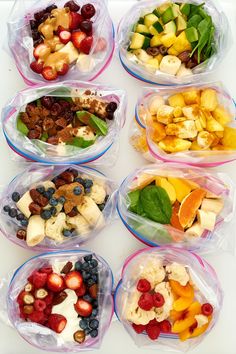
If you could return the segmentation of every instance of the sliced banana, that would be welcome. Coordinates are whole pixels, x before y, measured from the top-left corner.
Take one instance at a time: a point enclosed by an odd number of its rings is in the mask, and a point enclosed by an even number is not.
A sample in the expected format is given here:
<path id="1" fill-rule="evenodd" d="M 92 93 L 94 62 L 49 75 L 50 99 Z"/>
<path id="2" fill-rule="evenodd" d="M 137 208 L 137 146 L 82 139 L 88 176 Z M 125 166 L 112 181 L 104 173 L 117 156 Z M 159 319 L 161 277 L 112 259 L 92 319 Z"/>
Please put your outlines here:
<path id="1" fill-rule="evenodd" d="M 77 206 L 77 208 L 81 215 L 86 219 L 90 226 L 94 227 L 101 226 L 105 223 L 104 218 L 102 213 L 93 199 L 88 196 L 84 196 L 81 204 Z"/>
<path id="2" fill-rule="evenodd" d="M 45 221 L 38 215 L 34 215 L 29 218 L 29 222 L 27 227 L 27 231 L 26 242 L 28 246 L 32 247 L 42 242 L 45 237 Z"/>
<path id="3" fill-rule="evenodd" d="M 160 66 L 160 71 L 161 71 L 168 74 L 172 75 L 176 75 L 181 65 L 181 61 L 178 57 L 170 55 L 165 55 L 161 61 Z"/>
<path id="4" fill-rule="evenodd" d="M 82 236 L 88 234 L 90 231 L 89 223 L 86 220 L 82 215 L 77 215 L 73 217 L 68 217 L 68 215 L 66 220 L 69 225 L 73 228 L 75 228 L 76 232 L 80 235 Z"/>
<path id="5" fill-rule="evenodd" d="M 199 222 L 195 222 L 192 226 L 185 231 L 185 233 L 189 236 L 194 237 L 198 238 L 196 237 L 201 237 L 204 231 L 204 230 L 201 226 Z"/>
<path id="6" fill-rule="evenodd" d="M 210 199 L 204 198 L 201 207 L 201 209 L 205 211 L 209 211 L 214 212 L 214 213 L 219 214 L 223 208 L 224 205 L 223 200 L 219 199 Z"/>
<path id="7" fill-rule="evenodd" d="M 184 64 L 181 64 L 181 65 L 176 75 L 178 77 L 182 77 L 187 76 L 192 74 L 192 70 L 187 68 L 186 68 Z"/>
<path id="8" fill-rule="evenodd" d="M 211 231 L 213 231 L 215 226 L 216 220 L 216 215 L 215 213 L 210 211 L 198 210 L 197 215 L 197 217 L 201 227 L 204 229 Z"/>
<path id="9" fill-rule="evenodd" d="M 16 204 L 17 208 L 25 215 L 25 217 L 29 218 L 31 214 L 30 209 L 29 211 L 29 206 L 33 201 L 30 195 L 29 191 L 27 191 L 20 199 Z"/>

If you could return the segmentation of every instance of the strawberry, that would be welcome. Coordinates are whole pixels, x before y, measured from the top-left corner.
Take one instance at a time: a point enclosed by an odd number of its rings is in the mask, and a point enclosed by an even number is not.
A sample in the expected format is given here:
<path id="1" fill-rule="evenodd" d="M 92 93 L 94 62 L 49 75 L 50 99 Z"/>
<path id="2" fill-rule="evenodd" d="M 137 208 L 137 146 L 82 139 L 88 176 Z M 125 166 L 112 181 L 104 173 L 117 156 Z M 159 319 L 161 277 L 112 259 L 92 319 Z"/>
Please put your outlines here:
<path id="1" fill-rule="evenodd" d="M 41 311 L 36 311 L 32 312 L 32 313 L 28 315 L 28 319 L 32 322 L 41 323 L 39 324 L 44 324 L 46 320 L 46 318 L 45 314 Z"/>
<path id="2" fill-rule="evenodd" d="M 37 271 L 32 275 L 32 283 L 36 289 L 41 288 L 43 288 L 46 283 L 47 279 L 47 274 L 45 273 L 41 273 Z"/>
<path id="3" fill-rule="evenodd" d="M 46 303 L 45 301 L 40 299 L 36 299 L 34 302 L 34 307 L 36 311 L 44 311 L 46 307 Z"/>
<path id="4" fill-rule="evenodd" d="M 81 52 L 88 55 L 91 49 L 93 42 L 93 37 L 91 36 L 89 36 L 85 38 L 81 41 L 80 46 L 80 48 L 79 48 Z"/>
<path id="5" fill-rule="evenodd" d="M 107 42 L 105 38 L 101 37 L 100 36 L 97 40 L 94 50 L 94 53 L 101 52 L 105 50 L 107 46 Z"/>
<path id="6" fill-rule="evenodd" d="M 66 44 L 70 41 L 71 37 L 71 33 L 70 32 L 66 30 L 63 30 L 59 32 L 59 36 L 61 43 Z"/>
<path id="7" fill-rule="evenodd" d="M 171 325 L 169 321 L 167 320 L 163 320 L 160 324 L 159 323 L 161 332 L 166 333 L 170 333 L 171 331 Z"/>
<path id="8" fill-rule="evenodd" d="M 48 266 L 49 267 L 43 267 L 39 269 L 39 272 L 43 273 L 50 274 L 53 272 L 52 267 Z"/>
<path id="9" fill-rule="evenodd" d="M 47 281 L 47 285 L 48 289 L 49 289 L 54 292 L 60 292 L 64 287 L 64 281 L 63 277 L 59 275 L 56 273 L 52 273 L 48 275 Z"/>
<path id="10" fill-rule="evenodd" d="M 163 306 L 165 302 L 163 295 L 157 292 L 158 293 L 154 293 L 152 297 L 153 299 L 153 305 L 158 308 Z"/>
<path id="11" fill-rule="evenodd" d="M 32 70 L 36 73 L 41 74 L 43 69 L 44 63 L 45 62 L 41 62 L 35 61 L 31 63 L 30 66 L 31 70 Z"/>
<path id="12" fill-rule="evenodd" d="M 84 39 L 86 38 L 86 34 L 84 32 L 80 31 L 76 31 L 72 33 L 72 35 L 71 40 L 74 46 L 78 49 L 80 48 L 80 45 L 83 40 Z"/>
<path id="13" fill-rule="evenodd" d="M 82 299 L 78 299 L 78 300 L 74 306 L 74 307 L 76 311 L 80 316 L 87 317 L 91 315 L 93 309 L 91 303 Z"/>
<path id="14" fill-rule="evenodd" d="M 61 64 L 59 70 L 57 70 L 57 74 L 61 76 L 66 74 L 67 73 L 69 69 L 69 65 L 67 63 L 63 63 L 62 66 Z"/>
<path id="15" fill-rule="evenodd" d="M 84 283 L 82 283 L 82 284 L 79 289 L 78 289 L 75 291 L 77 296 L 79 297 L 83 297 L 81 296 L 85 295 L 86 291 L 86 287 Z"/>
<path id="16" fill-rule="evenodd" d="M 52 67 L 48 66 L 44 67 L 44 68 L 42 72 L 42 76 L 45 77 L 43 78 L 49 81 L 54 80 L 57 78 L 57 72 L 55 70 L 54 71 Z"/>
<path id="17" fill-rule="evenodd" d="M 90 286 L 88 290 L 89 290 L 89 293 L 92 298 L 95 299 L 97 298 L 98 288 L 97 284 L 92 284 L 94 285 Z"/>
<path id="18" fill-rule="evenodd" d="M 52 310 L 52 305 L 48 305 L 44 311 L 45 315 L 48 316 L 51 314 Z"/>
<path id="19" fill-rule="evenodd" d="M 83 21 L 83 17 L 79 14 L 75 12 L 72 12 L 71 10 L 70 14 L 69 27 L 71 30 L 75 30 L 79 28 L 80 23 Z"/>
<path id="20" fill-rule="evenodd" d="M 58 314 L 51 314 L 48 318 L 48 324 L 49 328 L 50 328 L 57 333 L 61 333 L 64 329 L 67 323 L 67 319 L 62 315 Z"/>
<path id="21" fill-rule="evenodd" d="M 201 307 L 202 314 L 206 316 L 210 316 L 213 312 L 213 308 L 211 304 L 207 303 L 204 303 Z"/>
<path id="22" fill-rule="evenodd" d="M 67 274 L 66 274 L 64 279 L 66 287 L 72 290 L 76 290 L 80 288 L 83 282 L 83 279 L 81 274 L 77 271 L 72 271 Z"/>
<path id="23" fill-rule="evenodd" d="M 136 333 L 141 334 L 146 328 L 146 326 L 144 325 L 138 324 L 140 325 L 138 325 L 134 323 L 132 323 L 132 326 Z"/>
<path id="24" fill-rule="evenodd" d="M 50 47 L 47 45 L 43 43 L 40 44 L 34 48 L 33 54 L 36 60 L 40 58 L 42 58 L 49 55 L 51 51 Z"/>
<path id="25" fill-rule="evenodd" d="M 159 337 L 160 333 L 160 327 L 157 325 L 148 324 L 146 327 L 146 331 L 148 336 L 151 340 L 155 340 Z"/>
<path id="26" fill-rule="evenodd" d="M 147 293 L 143 293 L 140 297 L 138 303 L 139 307 L 144 310 L 149 311 L 153 306 L 153 298 L 151 294 Z"/>
<path id="27" fill-rule="evenodd" d="M 149 281 L 145 279 L 140 279 L 137 284 L 137 290 L 144 293 L 145 292 L 149 292 L 151 289 L 151 285 Z"/>

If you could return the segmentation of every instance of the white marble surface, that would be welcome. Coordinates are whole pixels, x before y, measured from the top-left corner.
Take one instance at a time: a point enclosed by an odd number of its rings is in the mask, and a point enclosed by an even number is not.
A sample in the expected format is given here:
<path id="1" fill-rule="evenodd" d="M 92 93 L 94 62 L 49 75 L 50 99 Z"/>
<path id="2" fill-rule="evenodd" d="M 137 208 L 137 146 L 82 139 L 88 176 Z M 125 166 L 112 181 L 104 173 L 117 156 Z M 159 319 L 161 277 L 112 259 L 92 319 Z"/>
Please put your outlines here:
<path id="1" fill-rule="evenodd" d="M 197 354 L 236 354 L 235 330 L 236 306 L 236 284 L 235 280 L 236 266 L 235 259 L 232 255 L 220 252 L 205 258 L 215 267 L 222 285 L 225 294 L 223 306 L 218 323 L 201 345 L 191 352 Z M 127 122 L 121 134 L 121 145 L 119 158 L 116 165 L 111 169 L 104 171 L 119 183 L 132 169 L 147 163 L 128 145 L 128 129 L 134 113 L 134 106 L 143 84 L 129 76 L 122 68 L 119 62 L 117 54 L 115 54 L 112 62 L 108 69 L 101 75 L 97 81 L 126 89 L 128 94 L 128 103 Z M 99 253 L 109 262 L 115 274 L 117 274 L 125 258 L 132 252 L 142 247 L 142 244 L 137 241 L 127 232 L 122 223 L 118 220 L 104 230 L 95 241 L 87 244 L 87 248 Z M 3 49 L 1 49 L 0 60 L 0 103 L 1 107 L 18 90 L 23 89 L 25 85 L 17 71 L 13 61 Z M 100 349 L 97 353 L 106 354 L 110 353 L 117 354 L 124 352 L 128 354 L 147 353 L 144 349 L 137 349 L 120 323 L 114 319 Z M 0 255 L 1 259 L 0 278 L 16 268 L 34 253 L 22 249 L 8 242 L 5 238 L 0 237 Z M 19 337 L 16 331 L 0 323 L 0 353 L 5 354 L 37 354 L 42 352 L 32 347 Z M 12 179 L 20 170 L 22 164 L 14 160 L 1 132 L 0 134 L 0 155 L 1 159 L 0 168 L 0 189 Z M 236 99 L 235 67 L 236 45 L 232 43 L 230 51 L 218 71 L 214 79 L 222 81 Z M 110 0 L 109 6 L 115 25 L 133 2 L 126 0 L 120 1 Z M 5 37 L 5 24 L 12 5 L 12 0 L 0 0 L 0 24 L 1 42 Z M 225 11 L 231 24 L 233 33 L 236 33 L 236 5 L 234 0 L 222 0 L 221 4 Z M 235 180 L 236 176 L 236 162 L 220 167 L 219 170 L 226 172 Z M 156 350 L 156 354 L 163 352 Z"/>

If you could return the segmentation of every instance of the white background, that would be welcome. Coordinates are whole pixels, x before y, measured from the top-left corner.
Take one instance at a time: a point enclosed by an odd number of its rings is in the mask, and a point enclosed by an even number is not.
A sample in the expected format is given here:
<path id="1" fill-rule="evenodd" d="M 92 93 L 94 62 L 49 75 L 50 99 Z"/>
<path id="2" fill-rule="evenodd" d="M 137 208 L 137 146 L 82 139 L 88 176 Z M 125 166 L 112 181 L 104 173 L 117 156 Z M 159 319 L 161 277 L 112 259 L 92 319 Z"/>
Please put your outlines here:
<path id="1" fill-rule="evenodd" d="M 235 330 L 236 308 L 236 266 L 235 259 L 232 255 L 219 252 L 206 258 L 215 268 L 224 290 L 224 303 L 218 323 L 213 330 L 202 343 L 191 353 L 212 354 L 236 354 L 236 334 Z M 128 94 L 128 103 L 127 122 L 121 134 L 121 145 L 119 157 L 115 166 L 108 170 L 103 170 L 118 183 L 135 168 L 147 163 L 134 151 L 128 142 L 128 129 L 134 114 L 134 106 L 143 84 L 131 77 L 122 69 L 116 53 L 110 66 L 99 78 L 99 82 L 115 86 L 126 90 Z M 118 276 L 119 270 L 126 257 L 135 250 L 142 248 L 142 244 L 135 240 L 126 230 L 120 221 L 116 221 L 100 234 L 95 241 L 88 243 L 86 248 L 95 251 L 106 259 L 110 264 L 115 275 Z M 120 323 L 114 317 L 113 321 L 98 353 L 106 354 L 110 353 L 117 354 L 123 353 L 132 354 L 136 353 L 143 354 L 148 351 L 136 347 Z M 12 60 L 5 51 L 1 48 L 0 61 L 0 105 L 3 106 L 5 102 L 19 90 L 23 89 L 25 85 L 17 71 Z M 16 247 L 3 237 L 0 237 L 0 278 L 4 277 L 35 253 Z M 43 352 L 32 347 L 21 338 L 15 330 L 0 323 L 0 354 L 35 354 Z M 0 138 L 0 188 L 7 184 L 20 170 L 23 161 L 16 162 L 1 133 Z M 232 95 L 236 100 L 236 78 L 235 69 L 236 45 L 232 42 L 230 51 L 214 77 L 214 80 L 222 80 Z M 122 16 L 134 2 L 126 0 L 120 1 L 110 0 L 109 5 L 111 16 L 116 26 Z M 5 26 L 12 4 L 12 0 L 0 0 L 0 40 L 5 39 Z M 235 0 L 221 0 L 221 5 L 226 13 L 231 24 L 233 33 L 236 33 L 236 9 Z M 228 173 L 235 181 L 236 177 L 236 161 L 217 169 Z M 155 353 L 162 353 L 157 349 Z M 231 236 L 235 237 L 234 230 Z"/>

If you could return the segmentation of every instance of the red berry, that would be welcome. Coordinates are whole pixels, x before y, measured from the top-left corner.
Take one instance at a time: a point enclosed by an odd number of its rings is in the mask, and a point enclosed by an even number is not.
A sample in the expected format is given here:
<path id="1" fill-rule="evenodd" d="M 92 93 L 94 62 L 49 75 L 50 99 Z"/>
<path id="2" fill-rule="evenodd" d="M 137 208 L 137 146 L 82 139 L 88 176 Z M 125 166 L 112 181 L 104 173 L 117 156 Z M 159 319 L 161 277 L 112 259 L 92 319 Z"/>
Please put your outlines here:
<path id="1" fill-rule="evenodd" d="M 145 293 L 141 295 L 139 299 L 138 304 L 140 308 L 147 311 L 151 310 L 151 309 L 153 306 L 153 299 L 152 295 L 148 293 Z"/>
<path id="2" fill-rule="evenodd" d="M 28 319 L 32 322 L 41 323 L 39 324 L 44 324 L 46 320 L 46 318 L 45 314 L 41 311 L 34 311 L 34 312 L 28 315 Z"/>
<path id="3" fill-rule="evenodd" d="M 41 62 L 35 61 L 30 64 L 30 68 L 36 73 L 41 74 L 43 69 L 44 63 L 45 62 Z"/>
<path id="4" fill-rule="evenodd" d="M 45 301 L 40 299 L 36 299 L 34 302 L 34 307 L 36 311 L 44 311 L 46 307 L 46 303 Z"/>
<path id="5" fill-rule="evenodd" d="M 79 14 L 76 12 L 70 12 L 69 27 L 71 30 L 75 30 L 79 28 L 80 23 L 83 21 L 83 17 Z"/>
<path id="6" fill-rule="evenodd" d="M 40 44 L 34 48 L 33 54 L 36 60 L 40 57 L 43 57 L 50 54 L 51 50 L 49 46 L 43 43 Z"/>
<path id="7" fill-rule="evenodd" d="M 93 284 L 93 285 L 89 287 L 88 292 L 89 290 L 89 295 L 94 299 L 98 298 L 97 297 L 98 291 L 98 286 L 97 284 Z"/>
<path id="8" fill-rule="evenodd" d="M 62 30 L 61 32 L 60 30 L 59 36 L 61 43 L 66 44 L 70 41 L 71 37 L 71 32 L 70 32 L 66 30 Z"/>
<path id="9" fill-rule="evenodd" d="M 132 326 L 136 333 L 141 334 L 146 328 L 146 326 L 144 325 L 138 324 L 140 325 L 138 325 L 134 323 L 132 323 Z"/>
<path id="10" fill-rule="evenodd" d="M 158 293 L 154 293 L 152 297 L 153 297 L 153 303 L 154 307 L 157 307 L 158 308 L 163 306 L 165 302 L 163 295 L 157 292 Z"/>
<path id="11" fill-rule="evenodd" d="M 36 271 L 32 276 L 32 283 L 35 287 L 36 289 L 41 288 L 43 288 L 45 286 L 47 279 L 47 274 L 45 273 L 41 273 L 38 271 Z"/>
<path id="12" fill-rule="evenodd" d="M 164 321 L 160 322 L 160 328 L 161 332 L 166 333 L 170 333 L 171 331 L 171 325 L 169 321 L 167 320 L 162 320 Z"/>
<path id="13" fill-rule="evenodd" d="M 24 301 L 23 300 L 24 296 L 28 294 L 26 291 L 22 291 L 18 294 L 17 299 L 17 304 L 18 302 L 19 306 L 23 306 L 24 305 Z"/>
<path id="14" fill-rule="evenodd" d="M 59 68 L 61 69 L 57 70 L 57 74 L 61 76 L 65 75 L 68 71 L 69 69 L 69 65 L 67 63 L 63 63 L 63 65 Z"/>
<path id="15" fill-rule="evenodd" d="M 90 35 L 92 34 L 92 21 L 88 20 L 85 20 L 81 22 L 80 25 L 80 29 L 87 34 Z"/>
<path id="16" fill-rule="evenodd" d="M 96 11 L 93 5 L 91 4 L 85 4 L 87 5 L 83 5 L 81 9 L 81 13 L 84 18 L 87 19 L 88 19 L 94 16 L 96 12 Z"/>
<path id="17" fill-rule="evenodd" d="M 51 314 L 48 319 L 48 326 L 57 333 L 61 333 L 64 329 L 67 323 L 67 319 L 62 315 L 58 314 Z"/>
<path id="18" fill-rule="evenodd" d="M 20 318 L 25 320 L 26 319 L 28 315 L 24 312 L 24 307 L 22 306 L 20 306 L 20 312 L 19 316 Z"/>
<path id="19" fill-rule="evenodd" d="M 67 274 L 66 275 L 64 279 L 66 287 L 72 290 L 76 290 L 80 288 L 83 282 L 83 279 L 81 274 L 77 271 L 72 271 Z"/>
<path id="20" fill-rule="evenodd" d="M 80 316 L 87 317 L 91 315 L 93 309 L 91 303 L 82 299 L 78 299 L 78 300 L 74 306 L 76 311 Z"/>
<path id="21" fill-rule="evenodd" d="M 45 315 L 48 316 L 51 314 L 52 310 L 52 305 L 48 305 L 44 311 Z"/>
<path id="22" fill-rule="evenodd" d="M 48 293 L 48 294 L 44 299 L 44 300 L 46 304 L 46 305 L 50 305 L 52 303 L 54 295 L 52 294 L 54 293 Z"/>
<path id="23" fill-rule="evenodd" d="M 148 336 L 151 340 L 155 340 L 159 337 L 160 333 L 160 327 L 157 325 L 151 325 L 153 324 L 149 325 L 149 323 L 146 327 L 146 331 Z"/>
<path id="24" fill-rule="evenodd" d="M 204 303 L 201 307 L 202 314 L 206 316 L 210 316 L 213 312 L 213 308 L 211 304 L 207 303 Z"/>
<path id="25" fill-rule="evenodd" d="M 39 269 L 39 272 L 43 273 L 50 274 L 53 272 L 52 267 L 43 267 Z"/>
<path id="26" fill-rule="evenodd" d="M 47 66 L 43 68 L 42 75 L 44 78 L 45 79 L 49 81 L 54 80 L 57 78 L 57 72 L 54 70 L 53 69 L 51 66 Z"/>
<path id="27" fill-rule="evenodd" d="M 82 283 L 82 284 L 79 289 L 78 289 L 75 291 L 77 296 L 79 297 L 83 297 L 81 296 L 85 295 L 86 291 L 86 287 L 84 283 Z"/>
<path id="28" fill-rule="evenodd" d="M 151 289 L 151 285 L 149 281 L 145 279 L 140 279 L 137 284 L 137 290 L 144 293 L 147 292 L 149 292 Z"/>
<path id="29" fill-rule="evenodd" d="M 155 319 L 151 319 L 153 320 L 150 320 L 148 324 L 150 325 L 154 325 L 159 326 L 159 322 Z"/>
<path id="30" fill-rule="evenodd" d="M 52 273 L 48 275 L 47 284 L 48 289 L 49 289 L 54 292 L 60 292 L 64 287 L 64 281 L 63 277 L 59 275 L 56 273 Z"/>
<path id="31" fill-rule="evenodd" d="M 88 55 L 91 49 L 93 42 L 93 37 L 91 36 L 89 36 L 85 38 L 81 41 L 80 46 L 80 48 L 79 48 L 81 52 Z"/>
<path id="32" fill-rule="evenodd" d="M 78 49 L 80 49 L 81 42 L 86 38 L 86 34 L 84 32 L 80 31 L 76 31 L 72 33 L 72 35 L 71 40 L 74 46 Z"/>
<path id="33" fill-rule="evenodd" d="M 71 11 L 75 11 L 75 12 L 79 11 L 80 7 L 80 6 L 76 4 L 73 0 L 71 0 L 67 2 L 64 4 L 64 7 L 68 7 L 70 10 Z"/>

